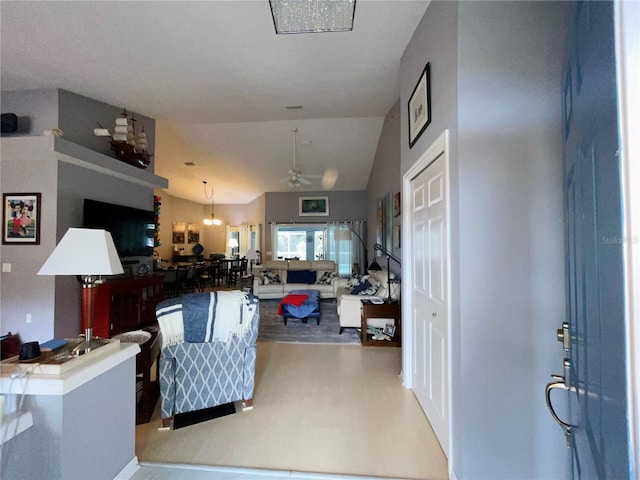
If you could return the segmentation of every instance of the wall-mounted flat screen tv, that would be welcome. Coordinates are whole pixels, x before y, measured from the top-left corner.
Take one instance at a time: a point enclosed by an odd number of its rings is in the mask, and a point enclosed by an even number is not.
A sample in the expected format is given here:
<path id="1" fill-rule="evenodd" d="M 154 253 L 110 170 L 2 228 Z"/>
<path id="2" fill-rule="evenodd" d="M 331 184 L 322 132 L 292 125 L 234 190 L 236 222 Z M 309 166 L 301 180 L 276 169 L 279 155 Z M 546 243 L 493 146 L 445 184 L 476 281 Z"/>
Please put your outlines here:
<path id="1" fill-rule="evenodd" d="M 154 248 L 155 218 L 155 212 L 88 199 L 84 199 L 83 225 L 88 228 L 98 228 L 110 231 L 120 258 L 140 256 L 152 256 Z"/>

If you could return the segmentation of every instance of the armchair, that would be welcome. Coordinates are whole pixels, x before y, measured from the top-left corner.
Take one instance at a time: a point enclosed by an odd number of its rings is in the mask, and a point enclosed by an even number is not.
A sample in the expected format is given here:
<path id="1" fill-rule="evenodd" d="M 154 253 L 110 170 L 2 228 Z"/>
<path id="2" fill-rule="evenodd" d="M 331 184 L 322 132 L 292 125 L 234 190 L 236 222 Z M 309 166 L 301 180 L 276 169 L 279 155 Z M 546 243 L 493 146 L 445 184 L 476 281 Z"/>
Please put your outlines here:
<path id="1" fill-rule="evenodd" d="M 222 292 L 197 293 L 165 300 L 157 305 L 156 312 L 160 329 L 161 351 L 159 359 L 162 427 L 171 426 L 174 415 L 238 401 L 243 401 L 243 408 L 252 408 L 253 400 L 257 337 L 259 324 L 259 304 L 256 296 L 237 291 L 220 291 Z"/>

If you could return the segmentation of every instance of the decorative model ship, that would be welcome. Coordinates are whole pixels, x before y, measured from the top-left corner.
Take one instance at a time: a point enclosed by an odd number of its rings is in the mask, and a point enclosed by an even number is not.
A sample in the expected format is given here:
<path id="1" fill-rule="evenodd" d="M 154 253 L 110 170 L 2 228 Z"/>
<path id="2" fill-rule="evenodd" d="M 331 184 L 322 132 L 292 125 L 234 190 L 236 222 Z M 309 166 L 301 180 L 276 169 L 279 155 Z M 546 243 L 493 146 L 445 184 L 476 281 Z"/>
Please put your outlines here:
<path id="1" fill-rule="evenodd" d="M 107 129 L 98 124 L 99 128 L 94 129 L 94 135 L 99 136 L 111 137 L 111 148 L 117 159 L 134 166 L 143 169 L 149 165 L 151 155 L 148 151 L 148 143 L 144 127 L 141 132 L 136 133 L 134 124 L 136 120 L 127 113 L 125 109 L 121 117 L 115 118 L 115 125 L 113 134 Z"/>

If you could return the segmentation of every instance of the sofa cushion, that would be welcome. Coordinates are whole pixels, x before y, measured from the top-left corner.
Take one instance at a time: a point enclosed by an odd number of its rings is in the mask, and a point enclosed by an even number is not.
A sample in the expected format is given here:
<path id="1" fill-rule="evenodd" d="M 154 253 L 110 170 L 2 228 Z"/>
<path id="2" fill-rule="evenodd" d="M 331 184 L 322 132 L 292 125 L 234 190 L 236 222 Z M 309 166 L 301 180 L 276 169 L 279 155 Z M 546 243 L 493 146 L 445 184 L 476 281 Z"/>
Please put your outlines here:
<path id="1" fill-rule="evenodd" d="M 316 271 L 310 270 L 291 270 L 287 272 L 287 283 L 300 283 L 311 284 L 315 283 L 316 279 Z"/>
<path id="2" fill-rule="evenodd" d="M 264 263 L 263 267 L 263 271 L 272 270 L 287 270 L 289 263 L 290 262 L 279 260 L 269 260 Z"/>
<path id="3" fill-rule="evenodd" d="M 312 267 L 312 263 L 311 261 L 301 260 L 292 260 L 286 263 L 288 263 L 288 268 L 286 268 L 290 271 L 295 270 L 316 270 L 316 269 Z"/>
<path id="4" fill-rule="evenodd" d="M 264 283 L 265 285 L 272 284 L 281 284 L 282 282 L 279 275 L 275 271 L 271 270 L 267 270 L 262 272 L 263 280 L 264 278 Z"/>

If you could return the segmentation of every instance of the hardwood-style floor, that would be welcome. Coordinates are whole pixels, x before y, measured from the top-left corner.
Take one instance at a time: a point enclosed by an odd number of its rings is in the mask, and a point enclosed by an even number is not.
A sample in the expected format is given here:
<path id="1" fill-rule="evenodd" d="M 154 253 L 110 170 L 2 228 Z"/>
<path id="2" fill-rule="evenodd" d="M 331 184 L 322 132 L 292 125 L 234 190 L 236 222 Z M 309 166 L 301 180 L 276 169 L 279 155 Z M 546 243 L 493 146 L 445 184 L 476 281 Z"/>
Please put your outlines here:
<path id="1" fill-rule="evenodd" d="M 141 464 L 151 462 L 276 470 L 288 479 L 301 472 L 418 479 L 444 479 L 448 477 L 446 459 L 428 422 L 412 392 L 401 386 L 401 348 L 363 347 L 356 345 L 320 345 L 259 342 L 254 401 L 254 409 L 172 431 L 159 431 L 159 404 L 150 423 L 136 427 L 136 454 Z M 160 476 L 140 477 L 136 475 L 135 480 L 181 478 Z M 219 476 L 193 477 L 188 478 L 237 478 Z"/>

